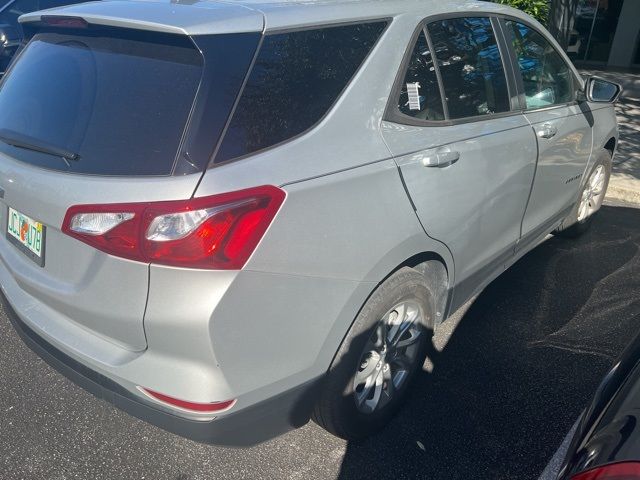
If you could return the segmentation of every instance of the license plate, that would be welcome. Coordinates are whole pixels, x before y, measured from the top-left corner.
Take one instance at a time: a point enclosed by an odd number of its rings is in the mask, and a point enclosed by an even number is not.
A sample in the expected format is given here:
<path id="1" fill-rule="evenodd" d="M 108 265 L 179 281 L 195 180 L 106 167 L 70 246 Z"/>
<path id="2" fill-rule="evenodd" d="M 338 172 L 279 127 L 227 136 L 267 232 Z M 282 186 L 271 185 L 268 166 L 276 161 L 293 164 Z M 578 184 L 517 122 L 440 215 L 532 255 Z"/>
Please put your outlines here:
<path id="1" fill-rule="evenodd" d="M 46 228 L 42 223 L 38 222 L 10 207 L 9 206 L 7 218 L 7 229 L 6 233 L 7 239 L 25 254 L 40 266 L 44 266 L 44 256 Z"/>

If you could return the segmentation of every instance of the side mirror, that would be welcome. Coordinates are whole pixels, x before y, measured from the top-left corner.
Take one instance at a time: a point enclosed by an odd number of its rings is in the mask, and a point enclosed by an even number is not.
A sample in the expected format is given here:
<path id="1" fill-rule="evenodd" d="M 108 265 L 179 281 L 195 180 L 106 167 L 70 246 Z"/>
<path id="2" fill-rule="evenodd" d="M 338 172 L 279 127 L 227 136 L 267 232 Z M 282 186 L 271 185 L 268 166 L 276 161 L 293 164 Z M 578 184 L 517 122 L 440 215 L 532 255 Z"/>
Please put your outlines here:
<path id="1" fill-rule="evenodd" d="M 585 82 L 583 94 L 586 100 L 590 102 L 601 103 L 615 103 L 618 99 L 622 91 L 622 87 L 618 84 L 595 76 L 589 76 Z"/>

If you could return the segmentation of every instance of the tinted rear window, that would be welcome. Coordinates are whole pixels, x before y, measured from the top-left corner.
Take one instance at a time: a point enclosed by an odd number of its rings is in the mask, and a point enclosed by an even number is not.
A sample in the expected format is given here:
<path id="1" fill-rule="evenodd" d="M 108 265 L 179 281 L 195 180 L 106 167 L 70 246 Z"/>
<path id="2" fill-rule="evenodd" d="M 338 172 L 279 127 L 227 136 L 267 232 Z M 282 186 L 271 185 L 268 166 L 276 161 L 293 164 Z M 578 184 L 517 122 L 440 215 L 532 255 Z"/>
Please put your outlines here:
<path id="1" fill-rule="evenodd" d="M 273 146 L 302 133 L 318 122 L 330 108 L 337 99 L 373 47 L 385 27 L 387 22 L 375 22 L 267 35 L 263 42 L 215 161 L 219 163 Z"/>
<path id="2" fill-rule="evenodd" d="M 0 150 L 20 160 L 42 167 L 79 173 L 109 175 L 167 175 L 171 173 L 181 140 L 202 74 L 202 58 L 186 37 L 158 34 L 128 34 L 104 36 L 88 33 L 79 35 L 50 33 L 37 34 L 27 46 L 0 86 L 0 131 L 10 131 L 80 155 L 78 160 L 67 162 L 57 156 L 14 147 L 0 141 Z"/>

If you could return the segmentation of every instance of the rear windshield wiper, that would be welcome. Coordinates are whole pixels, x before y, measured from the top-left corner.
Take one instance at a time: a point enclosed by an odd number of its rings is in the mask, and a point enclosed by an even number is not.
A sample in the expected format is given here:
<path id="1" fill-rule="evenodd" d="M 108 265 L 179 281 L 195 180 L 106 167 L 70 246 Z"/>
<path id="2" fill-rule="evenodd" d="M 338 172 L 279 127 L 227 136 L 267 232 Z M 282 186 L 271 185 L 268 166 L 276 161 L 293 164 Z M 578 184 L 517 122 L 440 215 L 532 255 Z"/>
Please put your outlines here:
<path id="1" fill-rule="evenodd" d="M 65 149 L 52 145 L 45 141 L 39 140 L 24 134 L 7 129 L 0 129 L 0 141 L 12 146 L 60 157 L 70 167 L 69 161 L 77 161 L 80 159 L 80 155 Z"/>

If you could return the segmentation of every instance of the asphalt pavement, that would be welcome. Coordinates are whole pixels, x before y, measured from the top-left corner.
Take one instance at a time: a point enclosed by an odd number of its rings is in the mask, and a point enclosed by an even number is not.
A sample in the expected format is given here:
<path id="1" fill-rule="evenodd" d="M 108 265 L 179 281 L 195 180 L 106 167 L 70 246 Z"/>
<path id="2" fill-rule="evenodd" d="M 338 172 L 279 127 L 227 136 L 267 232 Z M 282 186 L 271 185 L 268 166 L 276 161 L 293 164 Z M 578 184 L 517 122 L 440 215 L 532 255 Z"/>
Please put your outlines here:
<path id="1" fill-rule="evenodd" d="M 551 238 L 528 254 L 438 330 L 426 370 L 418 377 L 411 399 L 391 427 L 363 443 L 348 443 L 331 436 L 313 424 L 249 449 L 234 449 L 196 444 L 146 424 L 89 395 L 46 365 L 22 343 L 1 311 L 0 320 L 0 480 L 151 479 L 186 480 L 242 478 L 253 479 L 315 479 L 404 478 L 497 480 L 537 478 L 590 398 L 599 381 L 624 346 L 640 328 L 640 210 L 622 205 L 607 205 L 595 219 L 593 229 L 579 240 Z"/>

